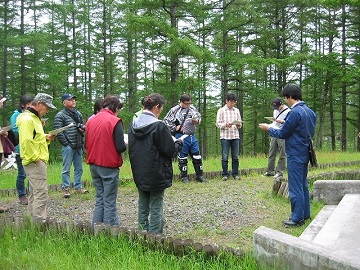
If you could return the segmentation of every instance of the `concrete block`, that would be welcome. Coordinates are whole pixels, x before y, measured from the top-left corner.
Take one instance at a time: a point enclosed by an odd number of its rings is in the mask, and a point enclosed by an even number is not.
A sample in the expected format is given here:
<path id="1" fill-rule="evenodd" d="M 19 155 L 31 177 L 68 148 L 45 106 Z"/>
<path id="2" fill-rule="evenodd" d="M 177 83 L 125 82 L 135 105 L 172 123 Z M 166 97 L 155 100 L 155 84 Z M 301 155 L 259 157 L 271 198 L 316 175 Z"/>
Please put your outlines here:
<path id="1" fill-rule="evenodd" d="M 320 270 L 360 270 L 360 262 L 350 261 L 336 255 L 336 250 L 332 251 L 327 248 L 275 230 L 262 226 L 254 231 L 254 254 L 256 259 L 259 264 L 267 269 L 280 269 L 303 270 L 313 269 Z"/>
<path id="2" fill-rule="evenodd" d="M 360 180 L 318 180 L 314 182 L 313 199 L 318 201 L 322 201 L 326 204 L 331 205 L 337 205 L 346 194 L 360 194 Z"/>

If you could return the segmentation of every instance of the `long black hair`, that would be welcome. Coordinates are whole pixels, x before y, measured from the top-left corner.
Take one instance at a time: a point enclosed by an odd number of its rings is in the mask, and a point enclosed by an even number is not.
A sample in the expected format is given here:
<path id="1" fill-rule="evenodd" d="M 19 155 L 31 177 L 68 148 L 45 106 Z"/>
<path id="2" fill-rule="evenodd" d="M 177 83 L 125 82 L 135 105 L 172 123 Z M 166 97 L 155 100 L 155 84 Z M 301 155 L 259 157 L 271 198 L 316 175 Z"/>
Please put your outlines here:
<path id="1" fill-rule="evenodd" d="M 25 109 L 26 109 L 25 107 L 27 104 L 32 102 L 34 98 L 31 96 L 27 95 L 23 95 L 22 97 L 21 95 L 18 106 L 18 111 L 21 112 Z"/>

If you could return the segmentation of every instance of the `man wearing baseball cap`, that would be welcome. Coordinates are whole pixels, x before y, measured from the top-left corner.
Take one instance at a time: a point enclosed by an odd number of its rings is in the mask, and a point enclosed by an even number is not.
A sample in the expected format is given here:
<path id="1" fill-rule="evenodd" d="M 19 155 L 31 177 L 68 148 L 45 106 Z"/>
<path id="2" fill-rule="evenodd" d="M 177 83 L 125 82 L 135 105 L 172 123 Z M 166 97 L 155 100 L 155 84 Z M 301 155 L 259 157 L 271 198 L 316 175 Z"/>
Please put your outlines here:
<path id="1" fill-rule="evenodd" d="M 33 100 L 28 108 L 18 116 L 16 123 L 19 133 L 19 138 L 20 154 L 24 168 L 29 180 L 29 192 L 28 211 L 32 216 L 34 220 L 40 219 L 41 220 L 46 219 L 47 215 L 48 188 L 47 185 L 47 165 L 49 158 L 48 144 L 55 139 L 55 135 L 45 134 L 43 129 L 43 125 L 41 119 L 51 109 L 56 109 L 56 107 L 52 104 L 53 100 L 52 96 L 44 93 L 38 93 Z"/>
<path id="2" fill-rule="evenodd" d="M 286 166 L 285 140 L 274 137 L 271 137 L 268 162 L 267 170 L 263 176 L 267 176 L 282 177 Z M 282 101 L 280 98 L 274 98 L 272 102 L 273 116 L 274 120 L 271 126 L 275 128 L 281 128 L 290 110 Z M 275 169 L 276 158 L 277 152 L 279 154 L 278 163 Z"/>
<path id="3" fill-rule="evenodd" d="M 82 115 L 76 108 L 76 96 L 66 92 L 62 97 L 64 108 L 55 115 L 54 122 L 54 129 L 62 128 L 74 122 L 73 126 L 62 132 L 57 135 L 58 140 L 62 146 L 63 169 L 62 170 L 62 180 L 63 198 L 70 198 L 70 189 L 71 183 L 70 174 L 70 170 L 72 163 L 74 166 L 74 185 L 75 193 L 82 194 L 89 192 L 83 188 L 81 179 L 83 172 L 82 158 L 84 142 L 85 124 L 84 126 Z"/>

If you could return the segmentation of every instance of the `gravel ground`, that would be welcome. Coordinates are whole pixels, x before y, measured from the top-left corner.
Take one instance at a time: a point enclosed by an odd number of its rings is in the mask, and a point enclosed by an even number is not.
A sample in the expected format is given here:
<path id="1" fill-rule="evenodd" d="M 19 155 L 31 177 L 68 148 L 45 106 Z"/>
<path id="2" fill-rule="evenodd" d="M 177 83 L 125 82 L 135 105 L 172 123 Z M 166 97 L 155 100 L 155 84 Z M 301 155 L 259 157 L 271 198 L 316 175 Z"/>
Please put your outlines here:
<path id="1" fill-rule="evenodd" d="M 272 224 L 275 213 L 279 213 L 277 221 L 280 225 L 282 219 L 288 214 L 289 209 L 288 200 L 272 198 L 271 193 L 273 178 L 259 176 L 255 177 L 248 176 L 238 180 L 229 179 L 225 182 L 218 179 L 211 180 L 207 183 L 200 183 L 191 181 L 188 185 L 176 180 L 173 186 L 165 191 L 165 213 L 166 221 L 164 233 L 171 236 L 185 239 L 190 238 L 205 244 L 215 244 L 237 248 L 239 247 L 246 251 L 252 249 L 252 232 L 261 225 Z M 49 193 L 50 197 L 48 208 L 48 218 L 71 221 L 91 221 L 94 204 L 94 188 L 89 188 L 90 193 L 84 195 L 72 194 L 70 199 L 64 199 L 61 192 L 55 191 Z M 137 190 L 133 183 L 128 183 L 119 187 L 118 198 L 118 209 L 122 227 L 137 228 Z M 22 215 L 26 214 L 26 206 L 20 205 L 17 198 L 13 196 L 8 198 L 0 197 L 0 204 L 10 207 L 9 214 Z"/>

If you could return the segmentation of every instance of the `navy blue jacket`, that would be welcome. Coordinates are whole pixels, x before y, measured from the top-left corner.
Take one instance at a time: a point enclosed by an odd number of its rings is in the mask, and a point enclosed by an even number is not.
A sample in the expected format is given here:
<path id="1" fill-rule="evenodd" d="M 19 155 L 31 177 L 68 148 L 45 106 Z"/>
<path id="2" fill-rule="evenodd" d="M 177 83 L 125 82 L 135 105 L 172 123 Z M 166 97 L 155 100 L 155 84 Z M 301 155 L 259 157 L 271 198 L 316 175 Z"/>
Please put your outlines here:
<path id="1" fill-rule="evenodd" d="M 290 156 L 294 155 L 300 158 L 305 162 L 308 162 L 309 154 L 309 133 L 313 139 L 315 131 L 316 121 L 316 114 L 304 103 L 306 102 L 301 101 L 291 108 L 291 110 L 286 117 L 284 125 L 280 129 L 270 128 L 269 131 L 270 136 L 278 138 L 285 139 L 285 147 L 286 155 Z"/>

